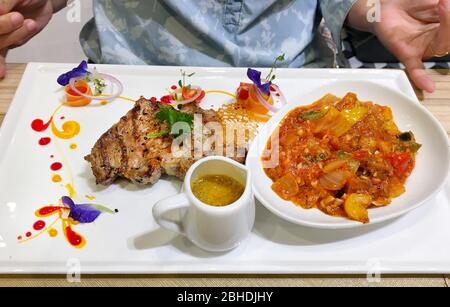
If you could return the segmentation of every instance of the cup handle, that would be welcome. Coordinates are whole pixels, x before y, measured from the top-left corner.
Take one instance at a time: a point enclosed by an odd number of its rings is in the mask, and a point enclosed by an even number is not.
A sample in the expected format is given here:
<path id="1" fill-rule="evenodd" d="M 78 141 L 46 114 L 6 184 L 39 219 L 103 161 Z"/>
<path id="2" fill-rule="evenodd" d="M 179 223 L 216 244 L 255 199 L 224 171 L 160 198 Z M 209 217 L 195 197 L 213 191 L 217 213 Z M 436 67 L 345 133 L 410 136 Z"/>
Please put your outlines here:
<path id="1" fill-rule="evenodd" d="M 160 201 L 154 205 L 152 212 L 153 212 L 153 216 L 158 224 L 162 227 L 180 234 L 184 234 L 183 226 L 181 221 L 175 221 L 165 218 L 164 215 L 171 211 L 178 210 L 189 207 L 189 201 L 185 193 L 181 193 L 177 195 Z"/>

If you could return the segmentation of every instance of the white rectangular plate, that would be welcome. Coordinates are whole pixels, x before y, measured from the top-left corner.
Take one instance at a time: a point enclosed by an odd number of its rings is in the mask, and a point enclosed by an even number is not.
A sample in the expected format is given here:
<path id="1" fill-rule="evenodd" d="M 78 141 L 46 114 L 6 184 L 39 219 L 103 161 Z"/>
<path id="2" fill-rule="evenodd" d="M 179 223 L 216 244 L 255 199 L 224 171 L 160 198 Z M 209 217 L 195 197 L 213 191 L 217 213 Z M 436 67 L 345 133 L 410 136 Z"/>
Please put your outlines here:
<path id="1" fill-rule="evenodd" d="M 63 107 L 53 119 L 59 128 L 65 120 L 77 120 L 81 125 L 81 133 L 72 140 L 55 140 L 47 146 L 38 146 L 40 137 L 50 136 L 50 132 L 37 133 L 29 126 L 36 117 L 47 121 L 58 104 L 61 94 L 56 83 L 57 76 L 76 65 L 32 63 L 28 66 L 0 133 L 0 273 L 66 273 L 69 269 L 79 265 L 83 274 L 110 273 L 250 273 L 254 274 L 273 273 L 328 273 L 332 274 L 369 273 L 450 273 L 450 190 L 448 186 L 436 199 L 407 215 L 391 222 L 355 230 L 316 230 L 293 225 L 276 217 L 258 204 L 256 224 L 253 232 L 246 242 L 236 249 L 226 254 L 211 254 L 201 251 L 184 238 L 160 229 L 153 220 L 151 210 L 154 202 L 179 192 L 180 182 L 174 179 L 164 178 L 153 186 L 139 187 L 123 182 L 104 188 L 96 186 L 88 164 L 83 159 L 100 136 L 133 106 L 132 102 L 116 101 L 105 106 L 74 109 Z M 37 219 L 33 212 L 44 205 L 55 204 L 60 197 L 68 193 L 64 185 L 72 178 L 79 201 L 99 203 L 120 211 L 115 215 L 104 214 L 93 224 L 75 226 L 75 230 L 86 238 L 88 244 L 82 249 L 76 249 L 69 245 L 62 234 L 59 221 L 54 227 L 60 234 L 53 238 L 46 233 L 25 243 L 18 243 L 18 236 L 25 238 L 28 231 L 35 235 L 32 225 Z M 379 83 L 404 93 L 417 100 L 404 72 L 392 70 L 289 70 L 281 69 L 277 71 L 278 83 L 289 100 L 302 99 L 302 95 L 335 80 L 353 80 Z M 124 96 L 137 98 L 141 95 L 148 97 L 161 97 L 172 84 L 176 84 L 179 78 L 179 67 L 139 67 L 96 65 L 99 71 L 112 74 L 125 84 Z M 185 68 L 197 73 L 191 82 L 207 89 L 218 89 L 234 92 L 239 83 L 246 80 L 245 69 L 205 68 Z M 57 172 L 62 178 L 62 183 L 52 183 L 50 164 L 56 161 L 63 162 L 63 169 Z M 210 95 L 204 105 L 218 105 L 228 100 L 224 95 Z M 84 195 L 95 195 L 95 201 L 87 200 Z M 75 150 L 68 148 L 73 142 L 79 146 Z M 47 218 L 47 225 L 53 218 Z"/>

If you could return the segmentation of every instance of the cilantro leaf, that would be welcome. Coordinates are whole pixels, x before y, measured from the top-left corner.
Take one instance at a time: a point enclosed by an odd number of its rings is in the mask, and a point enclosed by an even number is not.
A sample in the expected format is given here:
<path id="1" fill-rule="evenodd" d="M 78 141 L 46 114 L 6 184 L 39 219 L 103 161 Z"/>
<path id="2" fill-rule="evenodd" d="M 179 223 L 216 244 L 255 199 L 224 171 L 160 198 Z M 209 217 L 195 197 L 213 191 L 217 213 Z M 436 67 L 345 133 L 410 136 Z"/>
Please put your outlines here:
<path id="1" fill-rule="evenodd" d="M 171 131 L 173 125 L 180 122 L 184 122 L 188 124 L 191 128 L 192 130 L 194 118 L 193 114 L 191 114 L 175 110 L 173 107 L 169 106 L 160 106 L 160 111 L 156 114 L 156 118 L 163 122 L 166 122 L 169 126 L 169 131 Z M 178 136 L 183 133 L 179 133 L 181 134 L 175 135 Z"/>
<path id="2" fill-rule="evenodd" d="M 104 81 L 104 80 L 99 78 L 95 78 L 94 81 L 95 92 L 97 95 L 101 95 L 106 87 L 107 85 Z"/>

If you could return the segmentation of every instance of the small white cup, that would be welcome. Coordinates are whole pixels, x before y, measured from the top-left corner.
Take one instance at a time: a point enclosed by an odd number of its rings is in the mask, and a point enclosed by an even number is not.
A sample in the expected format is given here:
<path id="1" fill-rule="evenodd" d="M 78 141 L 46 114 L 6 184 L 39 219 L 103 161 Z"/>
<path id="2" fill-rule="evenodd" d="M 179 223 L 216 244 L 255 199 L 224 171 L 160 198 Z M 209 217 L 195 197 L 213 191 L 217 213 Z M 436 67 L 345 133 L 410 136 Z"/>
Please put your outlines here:
<path id="1" fill-rule="evenodd" d="M 230 250 L 238 246 L 249 234 L 253 228 L 255 217 L 255 203 L 252 188 L 250 174 L 246 167 L 228 158 L 217 156 L 212 156 L 197 161 L 187 172 L 184 183 L 184 192 L 158 202 L 153 208 L 153 215 L 157 223 L 164 228 L 177 232 L 185 236 L 197 246 L 205 250 L 215 252 L 222 252 Z M 227 206 L 219 207 L 208 205 L 197 199 L 192 192 L 191 183 L 206 175 L 226 175 L 231 177 L 244 185 L 245 189 L 241 197 L 234 203 Z M 164 217 L 171 211 L 179 211 L 181 218 L 178 222 Z"/>

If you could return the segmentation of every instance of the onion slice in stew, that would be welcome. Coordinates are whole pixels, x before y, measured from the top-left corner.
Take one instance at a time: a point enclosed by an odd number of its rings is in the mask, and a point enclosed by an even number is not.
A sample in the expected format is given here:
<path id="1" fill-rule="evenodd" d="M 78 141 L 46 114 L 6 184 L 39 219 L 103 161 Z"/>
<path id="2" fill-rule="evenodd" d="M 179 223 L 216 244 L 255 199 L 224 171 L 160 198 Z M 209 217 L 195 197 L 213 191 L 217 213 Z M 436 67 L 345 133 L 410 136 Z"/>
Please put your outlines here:
<path id="1" fill-rule="evenodd" d="M 79 77 L 71 78 L 69 82 L 69 85 L 72 90 L 77 94 L 83 97 L 94 100 L 113 100 L 120 96 L 122 94 L 123 90 L 123 84 L 116 78 L 110 75 L 102 73 L 98 73 L 98 75 L 101 79 L 109 81 L 113 84 L 117 86 L 117 91 L 114 93 L 110 95 L 91 95 L 84 93 L 80 91 L 76 88 L 76 84 L 77 80 L 84 79 L 84 77 Z"/>
<path id="2" fill-rule="evenodd" d="M 348 179 L 351 175 L 348 171 L 332 171 L 334 172 L 327 173 L 321 176 L 319 180 L 319 185 L 323 188 L 327 190 L 334 191 L 338 191 L 342 189 L 345 185 Z"/>

